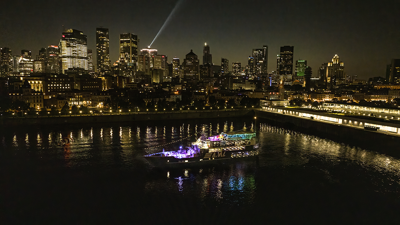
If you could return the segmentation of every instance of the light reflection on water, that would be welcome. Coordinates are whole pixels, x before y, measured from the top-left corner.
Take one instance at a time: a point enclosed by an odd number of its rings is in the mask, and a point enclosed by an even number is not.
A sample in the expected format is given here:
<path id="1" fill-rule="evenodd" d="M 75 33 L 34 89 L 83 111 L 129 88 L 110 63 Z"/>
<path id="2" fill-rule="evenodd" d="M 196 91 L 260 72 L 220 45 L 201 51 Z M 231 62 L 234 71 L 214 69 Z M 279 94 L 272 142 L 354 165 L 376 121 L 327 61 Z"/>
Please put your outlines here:
<path id="1" fill-rule="evenodd" d="M 160 192 L 180 193 L 198 196 L 202 200 L 213 199 L 221 201 L 253 203 L 258 191 L 257 184 L 257 170 L 261 168 L 275 168 L 295 166 L 315 166 L 309 161 L 318 161 L 316 169 L 322 171 L 329 177 L 335 176 L 336 165 L 345 163 L 341 173 L 346 173 L 347 165 L 355 166 L 363 170 L 377 172 L 382 175 L 375 180 L 388 180 L 392 183 L 399 184 L 400 170 L 400 160 L 396 158 L 375 152 L 296 132 L 264 124 L 254 124 L 250 121 L 223 121 L 210 123 L 178 123 L 173 125 L 159 126 L 110 126 L 73 129 L 63 128 L 56 129 L 52 128 L 46 129 L 25 131 L 17 131 L 10 133 L 2 132 L 0 137 L 3 141 L 1 151 L 14 153 L 6 155 L 4 159 L 13 161 L 17 164 L 24 159 L 36 162 L 38 166 L 50 171 L 55 168 L 104 167 L 111 167 L 115 166 L 147 171 L 152 169 L 141 156 L 145 154 L 163 150 L 173 150 L 190 143 L 193 139 L 178 141 L 199 131 L 212 135 L 220 131 L 237 130 L 246 127 L 249 131 L 253 126 L 260 130 L 259 135 L 261 150 L 259 163 L 251 162 L 239 162 L 222 168 L 206 167 L 198 169 L 185 168 L 184 170 L 164 171 L 161 179 L 147 179 L 144 186 L 147 193 Z M 64 148 L 60 143 L 64 137 L 69 137 L 72 141 L 70 147 Z M 339 176 L 331 179 L 341 180 Z M 388 181 L 382 181 L 385 186 Z"/>

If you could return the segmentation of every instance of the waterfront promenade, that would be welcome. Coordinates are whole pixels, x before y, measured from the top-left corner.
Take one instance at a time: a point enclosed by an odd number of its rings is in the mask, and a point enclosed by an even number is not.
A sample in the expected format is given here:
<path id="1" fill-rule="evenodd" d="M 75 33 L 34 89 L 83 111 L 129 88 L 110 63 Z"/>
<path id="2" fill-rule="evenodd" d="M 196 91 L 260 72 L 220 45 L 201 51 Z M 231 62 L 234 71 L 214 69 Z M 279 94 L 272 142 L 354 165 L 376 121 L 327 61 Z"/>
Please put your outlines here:
<path id="1" fill-rule="evenodd" d="M 0 124 L 5 127 L 24 125 L 56 125 L 79 124 L 91 123 L 95 124 L 100 123 L 127 122 L 138 122 L 178 120 L 185 119 L 213 119 L 217 118 L 248 117 L 254 115 L 254 111 L 251 107 L 247 109 L 232 109 L 210 110 L 190 110 L 170 111 L 148 112 L 125 112 L 81 114 L 59 115 L 48 115 L 44 116 L 38 115 L 13 116 L 9 117 L 2 117 L 0 120 Z"/>

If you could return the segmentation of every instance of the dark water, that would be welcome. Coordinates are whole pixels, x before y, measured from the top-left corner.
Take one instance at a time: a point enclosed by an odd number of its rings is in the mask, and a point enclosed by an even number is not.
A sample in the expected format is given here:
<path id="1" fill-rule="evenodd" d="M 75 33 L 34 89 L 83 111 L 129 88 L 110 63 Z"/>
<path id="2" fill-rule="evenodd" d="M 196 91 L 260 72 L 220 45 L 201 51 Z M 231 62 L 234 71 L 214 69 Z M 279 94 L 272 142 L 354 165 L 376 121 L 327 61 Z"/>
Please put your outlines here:
<path id="1" fill-rule="evenodd" d="M 248 130 L 254 128 L 251 120 L 234 120 L 222 121 L 211 120 L 206 123 L 198 121 L 165 122 L 157 124 L 138 124 L 68 127 L 19 128 L 0 131 L 0 214 L 1 224 L 398 224 L 400 217 L 399 185 L 400 169 L 400 160 L 371 151 L 263 124 L 257 124 L 261 149 L 261 154 L 258 161 L 250 161 L 198 168 L 160 169 L 150 166 L 142 155 L 163 149 L 173 149 L 193 141 L 185 138 L 204 129 L 208 134 L 230 130 L 238 130 L 246 126 Z M 63 135 L 73 138 L 70 148 L 65 149 L 59 144 Z"/>

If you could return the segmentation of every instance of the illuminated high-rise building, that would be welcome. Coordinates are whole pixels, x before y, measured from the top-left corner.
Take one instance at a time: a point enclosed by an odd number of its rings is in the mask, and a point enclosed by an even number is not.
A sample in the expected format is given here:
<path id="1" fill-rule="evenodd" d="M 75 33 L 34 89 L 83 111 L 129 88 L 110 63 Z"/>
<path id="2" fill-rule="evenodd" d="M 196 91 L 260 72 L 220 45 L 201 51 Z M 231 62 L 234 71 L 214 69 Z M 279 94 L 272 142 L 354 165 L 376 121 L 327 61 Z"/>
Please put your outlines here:
<path id="1" fill-rule="evenodd" d="M 158 51 L 156 49 L 144 48 L 146 49 L 142 49 L 140 54 L 138 58 L 138 70 L 147 74 L 150 74 L 150 69 L 153 68 L 154 68 L 154 56 L 157 56 Z"/>
<path id="2" fill-rule="evenodd" d="M 240 62 L 233 62 L 232 65 L 232 73 L 236 75 L 239 75 L 237 74 L 241 73 L 242 69 L 241 64 Z"/>
<path id="3" fill-rule="evenodd" d="M 61 72 L 60 69 L 61 68 L 60 63 L 61 65 L 60 58 L 60 49 L 58 46 L 54 45 L 50 45 L 46 50 L 47 51 L 46 56 L 46 73 L 58 74 Z"/>
<path id="4" fill-rule="evenodd" d="M 180 76 L 180 59 L 178 58 L 173 58 L 172 63 L 172 69 L 173 77 L 176 77 Z"/>
<path id="5" fill-rule="evenodd" d="M 277 74 L 280 75 L 292 75 L 293 73 L 293 60 L 294 50 L 294 46 L 284 46 L 280 48 L 280 53 L 277 58 Z"/>
<path id="6" fill-rule="evenodd" d="M 254 61 L 253 68 L 254 74 L 260 75 L 261 74 L 268 74 L 268 46 L 264 44 L 263 48 L 257 49 L 253 49 L 252 54 L 253 59 L 254 57 Z"/>
<path id="7" fill-rule="evenodd" d="M 246 68 L 246 74 L 249 75 L 254 75 L 255 73 L 255 61 L 254 57 L 249 56 L 248 59 L 248 64 Z"/>
<path id="8" fill-rule="evenodd" d="M 45 73 L 45 61 L 43 60 L 34 60 L 33 63 L 33 73 Z"/>
<path id="9" fill-rule="evenodd" d="M 198 56 L 191 50 L 192 51 L 187 54 L 182 66 L 183 66 L 184 70 L 184 77 L 188 79 L 197 80 L 201 79 L 200 78 L 199 63 Z"/>
<path id="10" fill-rule="evenodd" d="M 390 83 L 396 83 L 396 84 L 400 83 L 400 59 L 392 59 L 391 63 L 388 67 L 387 72 L 387 81 Z"/>
<path id="11" fill-rule="evenodd" d="M 154 55 L 153 54 L 152 59 L 154 63 L 154 64 L 153 68 L 156 69 L 166 70 L 168 69 L 167 60 L 168 59 L 166 55 Z"/>
<path id="12" fill-rule="evenodd" d="M 325 84 L 327 88 L 333 88 L 333 86 L 346 83 L 346 79 L 344 69 L 344 62 L 341 62 L 339 57 L 337 54 L 332 58 L 332 62 L 329 62 L 324 64 L 320 67 L 319 72 L 320 77 L 323 81 Z"/>
<path id="13" fill-rule="evenodd" d="M 36 60 L 34 60 L 33 65 L 33 73 L 45 73 L 46 71 L 46 58 L 47 60 L 46 54 L 46 50 L 45 48 L 41 48 L 39 51 L 39 54 L 36 56 Z"/>
<path id="14" fill-rule="evenodd" d="M 19 71 L 20 75 L 25 76 L 26 76 L 34 72 L 32 54 L 30 50 L 22 50 L 21 52 L 21 56 L 19 59 L 18 65 L 19 67 Z"/>
<path id="15" fill-rule="evenodd" d="M 63 32 L 59 47 L 60 47 L 61 68 L 61 72 L 64 74 L 67 69 L 74 68 L 78 68 L 88 70 L 87 44 L 87 36 L 82 33 L 81 31 L 73 29 L 68 29 Z"/>
<path id="16" fill-rule="evenodd" d="M 210 52 L 210 47 L 206 42 L 203 50 L 203 65 L 212 65 L 212 54 Z"/>
<path id="17" fill-rule="evenodd" d="M 138 36 L 134 34 L 130 33 L 122 33 L 124 34 L 120 34 L 119 51 L 120 58 L 121 62 L 122 60 L 128 63 L 137 64 L 138 60 Z"/>
<path id="18" fill-rule="evenodd" d="M 13 59 L 12 52 L 9 48 L 5 47 L 4 48 L 0 48 L 0 77 L 3 77 L 8 76 L 12 73 L 13 69 L 13 62 L 12 57 Z"/>
<path id="19" fill-rule="evenodd" d="M 229 73 L 229 60 L 225 58 L 221 58 L 221 72 L 223 75 Z"/>
<path id="20" fill-rule="evenodd" d="M 94 72 L 93 61 L 93 54 L 91 49 L 88 49 L 88 54 L 87 52 L 88 60 L 88 71 L 90 72 Z"/>
<path id="21" fill-rule="evenodd" d="M 298 77 L 304 77 L 305 75 L 306 70 L 307 66 L 307 60 L 297 60 L 296 62 L 296 66 L 295 75 Z"/>
<path id="22" fill-rule="evenodd" d="M 96 28 L 96 45 L 97 67 L 97 71 L 101 73 L 106 73 L 110 71 L 111 67 L 111 62 L 109 52 L 109 29 L 107 28 Z"/>
<path id="23" fill-rule="evenodd" d="M 332 62 L 330 62 L 328 63 L 327 72 L 327 79 L 331 85 L 332 86 L 333 85 L 344 84 L 346 81 L 346 79 L 344 71 L 344 62 L 341 62 L 339 57 L 337 54 L 332 58 Z"/>
<path id="24" fill-rule="evenodd" d="M 15 74 L 19 74 L 19 60 L 21 56 L 19 55 L 14 55 L 12 58 L 12 68 L 13 72 L 11 73 Z"/>
<path id="25" fill-rule="evenodd" d="M 39 51 L 39 54 L 37 55 L 36 60 L 40 60 L 45 61 L 46 59 L 46 50 L 45 48 L 41 48 Z"/>

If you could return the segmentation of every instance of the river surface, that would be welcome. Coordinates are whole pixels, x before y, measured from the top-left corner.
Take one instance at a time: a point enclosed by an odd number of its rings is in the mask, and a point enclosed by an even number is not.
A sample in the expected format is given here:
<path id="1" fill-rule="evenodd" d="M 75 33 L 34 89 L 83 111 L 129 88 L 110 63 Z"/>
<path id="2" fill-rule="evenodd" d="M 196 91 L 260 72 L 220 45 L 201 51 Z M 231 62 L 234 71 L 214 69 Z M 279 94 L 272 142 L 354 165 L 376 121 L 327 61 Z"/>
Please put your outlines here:
<path id="1" fill-rule="evenodd" d="M 156 124 L 110 124 L 91 126 L 86 125 L 70 127 L 18 127 L 8 130 L 0 130 L 0 218 L 1 224 L 398 224 L 400 217 L 400 160 L 372 151 L 269 125 L 248 120 L 229 119 L 231 120 L 187 121 L 166 121 Z M 199 131 L 210 135 L 225 131 L 244 129 L 257 129 L 261 149 L 259 160 L 230 163 L 218 166 L 206 166 L 198 168 L 163 169 L 151 167 L 142 155 L 162 150 L 173 150 L 190 143 Z M 66 135 L 73 140 L 69 148 L 64 148 L 60 142 Z"/>

